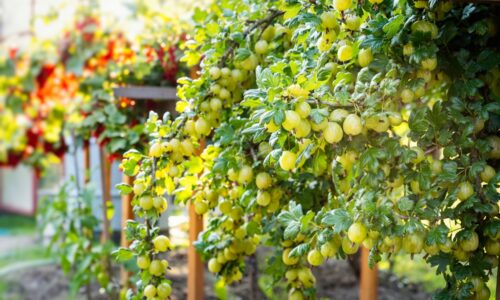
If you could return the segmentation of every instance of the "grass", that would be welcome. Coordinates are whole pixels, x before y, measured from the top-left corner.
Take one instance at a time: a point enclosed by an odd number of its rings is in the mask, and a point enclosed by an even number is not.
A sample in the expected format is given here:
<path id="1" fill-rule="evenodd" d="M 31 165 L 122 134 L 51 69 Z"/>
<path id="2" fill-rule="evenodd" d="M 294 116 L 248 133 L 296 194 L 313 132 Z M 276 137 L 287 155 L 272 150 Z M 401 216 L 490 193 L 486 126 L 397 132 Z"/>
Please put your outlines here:
<path id="1" fill-rule="evenodd" d="M 18 249 L 15 251 L 6 253 L 0 255 L 0 269 L 19 262 L 33 261 L 36 260 L 48 259 L 52 257 L 48 252 L 44 246 L 38 245 L 33 245 L 35 246 L 30 246 L 26 248 Z"/>
<path id="2" fill-rule="evenodd" d="M 7 231 L 7 233 L 11 235 L 26 234 L 34 234 L 36 230 L 36 221 L 35 217 L 19 216 L 20 215 L 6 214 L 2 213 L 0 216 L 0 231 Z"/>

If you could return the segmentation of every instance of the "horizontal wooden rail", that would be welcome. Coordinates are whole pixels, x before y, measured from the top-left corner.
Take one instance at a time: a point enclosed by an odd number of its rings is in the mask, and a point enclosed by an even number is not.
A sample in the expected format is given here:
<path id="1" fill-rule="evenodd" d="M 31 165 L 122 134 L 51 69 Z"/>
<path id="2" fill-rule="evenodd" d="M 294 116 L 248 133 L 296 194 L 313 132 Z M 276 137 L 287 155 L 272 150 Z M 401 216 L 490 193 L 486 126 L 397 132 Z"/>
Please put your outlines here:
<path id="1" fill-rule="evenodd" d="M 123 97 L 132 99 L 137 100 L 158 100 L 173 101 L 177 101 L 176 88 L 174 87 L 166 87 L 144 86 L 128 86 L 124 87 L 118 87 L 113 89 L 115 97 Z"/>

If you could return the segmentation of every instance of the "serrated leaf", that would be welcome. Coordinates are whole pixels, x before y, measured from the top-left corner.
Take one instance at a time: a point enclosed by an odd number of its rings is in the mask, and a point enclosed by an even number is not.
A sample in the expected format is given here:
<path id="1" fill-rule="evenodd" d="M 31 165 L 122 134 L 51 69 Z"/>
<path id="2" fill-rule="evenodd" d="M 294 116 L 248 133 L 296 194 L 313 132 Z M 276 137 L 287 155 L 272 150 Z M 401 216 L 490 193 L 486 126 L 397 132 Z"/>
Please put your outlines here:
<path id="1" fill-rule="evenodd" d="M 339 233 L 339 232 L 347 230 L 353 222 L 346 210 L 342 209 L 339 208 L 327 213 L 323 219 L 322 220 L 322 224 L 326 225 L 333 226 L 333 228 L 334 232 Z"/>

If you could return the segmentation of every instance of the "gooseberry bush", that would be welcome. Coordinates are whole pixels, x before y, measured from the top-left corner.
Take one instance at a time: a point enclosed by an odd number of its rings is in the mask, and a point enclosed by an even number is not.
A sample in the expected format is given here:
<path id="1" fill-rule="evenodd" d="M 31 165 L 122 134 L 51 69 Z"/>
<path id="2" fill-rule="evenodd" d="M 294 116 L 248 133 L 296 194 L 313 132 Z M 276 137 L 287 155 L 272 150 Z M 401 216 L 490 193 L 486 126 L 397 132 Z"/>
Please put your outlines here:
<path id="1" fill-rule="evenodd" d="M 198 214 L 209 216 L 206 228 L 200 235 L 196 247 L 208 263 L 208 269 L 228 283 L 241 280 L 245 267 L 245 257 L 253 254 L 259 245 L 271 246 L 275 254 L 268 261 L 268 270 L 276 281 L 286 280 L 290 299 L 315 299 L 315 278 L 310 269 L 332 258 L 344 258 L 357 252 L 360 246 L 370 249 L 370 266 L 396 253 L 421 254 L 446 280 L 447 286 L 434 296 L 438 299 L 466 298 L 489 299 L 490 292 L 484 283 L 498 264 L 500 229 L 498 214 L 498 160 L 500 156 L 499 119 L 500 81 L 500 57 L 494 11 L 485 6 L 444 1 L 393 1 L 369 0 L 299 1 L 295 0 L 243 1 L 215 1 L 208 11 L 196 10 L 193 19 L 197 29 L 186 45 L 184 61 L 191 65 L 200 64 L 199 77 L 179 79 L 177 116 L 151 114 L 145 126 L 151 137 L 149 152 L 128 151 L 121 162 L 125 173 L 136 177 L 133 186 L 119 185 L 123 193 L 134 191 L 133 209 L 145 222 L 130 222 L 126 232 L 134 241 L 131 248 L 118 251 L 127 257 L 136 256 L 141 272 L 136 294 L 130 291 L 129 299 L 156 299 L 168 296 L 159 289 L 168 286 L 168 263 L 159 260 L 157 253 L 168 249 L 169 241 L 158 233 L 157 219 L 166 208 L 163 194 L 173 194 L 178 202 L 192 202 Z"/>

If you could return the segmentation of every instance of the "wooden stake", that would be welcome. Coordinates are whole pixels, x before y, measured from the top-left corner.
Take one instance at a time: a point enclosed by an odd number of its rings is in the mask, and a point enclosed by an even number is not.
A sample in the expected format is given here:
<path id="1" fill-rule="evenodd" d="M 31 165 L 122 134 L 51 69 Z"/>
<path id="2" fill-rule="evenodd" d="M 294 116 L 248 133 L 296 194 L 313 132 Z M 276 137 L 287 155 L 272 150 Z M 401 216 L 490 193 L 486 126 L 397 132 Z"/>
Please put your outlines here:
<path id="1" fill-rule="evenodd" d="M 497 266 L 497 274 L 496 291 L 496 300 L 500 300 L 500 267 Z"/>
<path id="2" fill-rule="evenodd" d="M 101 171 L 102 193 L 102 203 L 103 215 L 102 213 L 103 218 L 102 223 L 103 221 L 103 226 L 101 238 L 101 243 L 103 244 L 110 240 L 110 221 L 107 215 L 107 211 L 108 205 L 111 201 L 111 165 L 107 157 L 105 149 L 102 147 L 100 147 L 100 157 L 101 165 L 100 167 Z"/>
<path id="3" fill-rule="evenodd" d="M 129 248 L 130 242 L 126 238 L 125 231 L 127 220 L 133 220 L 134 216 L 131 203 L 133 198 L 133 194 L 131 192 L 130 194 L 122 196 L 121 202 L 122 209 L 121 226 L 122 230 L 121 235 L 121 244 L 120 242 L 121 247 Z M 124 287 L 128 286 L 130 274 L 122 266 L 121 271 L 121 283 Z M 128 176 L 123 173 L 123 183 L 130 185 L 134 184 L 133 183 L 133 177 Z"/>
<path id="4" fill-rule="evenodd" d="M 194 246 L 194 243 L 198 238 L 199 233 L 203 230 L 203 217 L 195 213 L 194 203 L 189 203 L 188 209 L 189 221 L 189 235 L 188 258 L 188 285 L 187 300 L 201 300 L 205 298 L 204 291 L 204 265 Z M 204 148 L 206 143 L 204 139 L 200 141 L 200 145 L 195 155 L 200 155 Z"/>
<path id="5" fill-rule="evenodd" d="M 202 216 L 197 215 L 194 208 L 194 204 L 190 203 L 188 208 L 189 212 L 189 237 L 188 260 L 188 300 L 200 300 L 204 299 L 204 265 L 194 246 L 193 242 L 197 240 L 199 234 L 203 229 L 203 220 Z"/>
<path id="6" fill-rule="evenodd" d="M 363 247 L 362 246 L 361 253 L 361 262 L 360 281 L 359 300 L 377 300 L 378 273 L 377 266 L 372 269 L 369 268 L 368 263 L 369 250 Z"/>
<path id="7" fill-rule="evenodd" d="M 89 182 L 90 180 L 90 146 L 89 141 L 85 141 L 83 147 L 83 159 L 84 167 L 83 165 L 84 173 L 84 182 L 85 184 Z"/>

